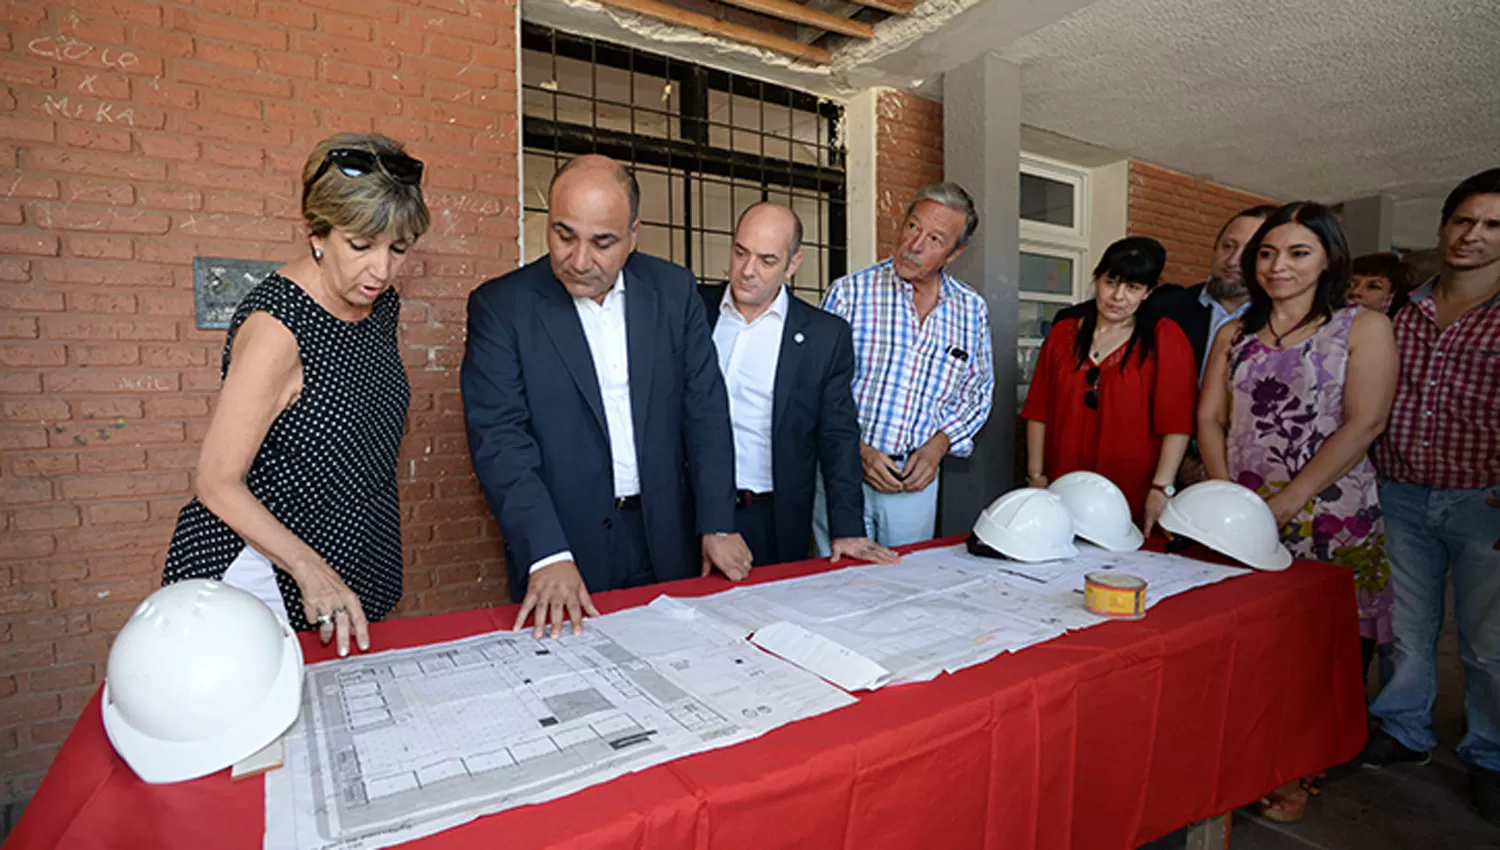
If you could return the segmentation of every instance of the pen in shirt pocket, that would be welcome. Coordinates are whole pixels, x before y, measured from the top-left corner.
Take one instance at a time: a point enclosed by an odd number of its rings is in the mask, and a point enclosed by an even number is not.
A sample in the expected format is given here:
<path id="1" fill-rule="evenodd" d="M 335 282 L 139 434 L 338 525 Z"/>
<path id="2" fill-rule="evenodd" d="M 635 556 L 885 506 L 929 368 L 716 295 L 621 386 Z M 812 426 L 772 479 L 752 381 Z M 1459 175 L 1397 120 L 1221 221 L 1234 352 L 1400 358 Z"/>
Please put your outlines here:
<path id="1" fill-rule="evenodd" d="M 956 359 L 963 361 L 967 361 L 969 358 L 969 354 L 964 349 L 954 346 L 949 349 L 948 354 Z"/>

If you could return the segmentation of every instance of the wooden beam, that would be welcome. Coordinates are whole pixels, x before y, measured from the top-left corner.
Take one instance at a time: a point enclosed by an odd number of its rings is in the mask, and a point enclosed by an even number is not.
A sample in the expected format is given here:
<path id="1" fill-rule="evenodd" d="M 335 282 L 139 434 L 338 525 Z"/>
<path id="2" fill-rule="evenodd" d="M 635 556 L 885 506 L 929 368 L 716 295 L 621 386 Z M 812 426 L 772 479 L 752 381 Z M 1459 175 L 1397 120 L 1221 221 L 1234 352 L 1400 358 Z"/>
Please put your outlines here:
<path id="1" fill-rule="evenodd" d="M 817 11 L 836 15 L 842 18 L 853 19 L 860 13 L 868 10 L 862 5 L 844 0 L 808 0 L 806 7 Z M 812 43 L 827 35 L 827 31 L 820 28 L 800 26 L 795 39 L 803 43 Z"/>
<path id="2" fill-rule="evenodd" d="M 868 39 L 873 36 L 873 26 L 850 18 L 811 8 L 791 0 L 720 0 L 725 4 L 800 24 L 857 38 Z"/>
<path id="3" fill-rule="evenodd" d="M 858 0 L 862 5 L 896 15 L 907 16 L 911 14 L 914 6 L 913 0 Z"/>
<path id="4" fill-rule="evenodd" d="M 669 5 L 658 0 L 599 0 L 603 5 L 628 11 L 670 24 L 693 28 L 705 33 L 748 44 L 818 64 L 829 64 L 833 57 L 828 50 L 767 33 L 745 26 L 724 21 Z"/>

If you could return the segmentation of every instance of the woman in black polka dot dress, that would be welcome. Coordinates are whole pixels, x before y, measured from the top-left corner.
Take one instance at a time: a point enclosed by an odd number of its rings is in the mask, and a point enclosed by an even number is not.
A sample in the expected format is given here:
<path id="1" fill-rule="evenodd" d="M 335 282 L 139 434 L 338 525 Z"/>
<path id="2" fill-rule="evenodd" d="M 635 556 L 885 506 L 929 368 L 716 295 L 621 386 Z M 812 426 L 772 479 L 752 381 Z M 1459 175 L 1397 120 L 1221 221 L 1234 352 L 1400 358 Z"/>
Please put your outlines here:
<path id="1" fill-rule="evenodd" d="M 399 143 L 378 135 L 340 134 L 320 142 L 303 167 L 303 214 L 308 228 L 310 253 L 271 274 L 245 297 L 231 322 L 223 359 L 224 384 L 199 458 L 194 497 L 181 511 L 166 561 L 164 583 L 211 577 L 253 592 L 297 629 L 320 628 L 324 642 L 336 637 L 341 656 L 352 642 L 368 649 L 367 620 L 381 619 L 400 600 L 402 559 L 396 468 L 411 393 L 396 342 L 400 302 L 390 283 L 430 221 L 420 188 L 422 163 L 407 156 Z"/>

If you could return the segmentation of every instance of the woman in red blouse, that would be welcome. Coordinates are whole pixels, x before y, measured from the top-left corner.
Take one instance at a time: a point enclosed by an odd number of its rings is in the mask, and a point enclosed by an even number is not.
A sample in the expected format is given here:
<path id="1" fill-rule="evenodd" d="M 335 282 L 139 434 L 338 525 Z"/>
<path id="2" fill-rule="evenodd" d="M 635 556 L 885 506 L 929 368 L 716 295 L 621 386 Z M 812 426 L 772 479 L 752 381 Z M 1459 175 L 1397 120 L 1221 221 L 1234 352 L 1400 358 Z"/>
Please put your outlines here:
<path id="1" fill-rule="evenodd" d="M 1120 487 L 1131 506 L 1133 516 L 1148 536 L 1169 498 L 1195 423 L 1197 386 L 1194 356 L 1187 338 L 1174 322 L 1161 319 L 1143 302 L 1158 283 L 1167 253 L 1160 243 L 1148 237 L 1128 237 L 1110 245 L 1094 270 L 1095 299 L 1056 323 L 1044 341 L 1022 415 L 1026 419 L 1028 485 L 1045 488 L 1050 480 L 1079 469 L 1098 472 Z"/>

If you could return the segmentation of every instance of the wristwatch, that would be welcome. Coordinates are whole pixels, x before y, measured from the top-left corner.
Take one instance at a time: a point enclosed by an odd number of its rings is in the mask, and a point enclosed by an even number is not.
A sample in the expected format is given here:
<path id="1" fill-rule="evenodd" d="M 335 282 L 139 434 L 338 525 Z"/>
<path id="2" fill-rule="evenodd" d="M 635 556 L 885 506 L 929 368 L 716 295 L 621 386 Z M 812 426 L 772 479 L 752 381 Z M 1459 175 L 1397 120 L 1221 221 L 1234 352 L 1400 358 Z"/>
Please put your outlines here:
<path id="1" fill-rule="evenodd" d="M 1159 490 L 1166 496 L 1170 498 L 1174 497 L 1176 493 L 1176 489 L 1173 484 L 1161 485 L 1154 482 L 1150 485 L 1152 489 Z"/>

